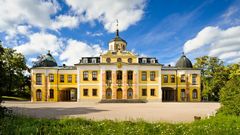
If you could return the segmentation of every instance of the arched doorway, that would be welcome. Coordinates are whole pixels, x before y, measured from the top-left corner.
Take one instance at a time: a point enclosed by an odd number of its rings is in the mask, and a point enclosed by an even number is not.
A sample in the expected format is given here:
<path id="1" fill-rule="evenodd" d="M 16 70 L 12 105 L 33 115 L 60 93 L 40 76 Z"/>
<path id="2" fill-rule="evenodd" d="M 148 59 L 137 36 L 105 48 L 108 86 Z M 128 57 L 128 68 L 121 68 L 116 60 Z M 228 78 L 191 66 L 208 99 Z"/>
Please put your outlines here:
<path id="1" fill-rule="evenodd" d="M 106 91 L 106 99 L 112 99 L 112 92 L 111 88 L 108 88 Z"/>
<path id="2" fill-rule="evenodd" d="M 122 89 L 120 88 L 118 89 L 117 90 L 117 99 L 122 99 Z"/>
<path id="3" fill-rule="evenodd" d="M 42 101 L 42 93 L 40 89 L 39 88 L 36 92 L 36 100 L 38 101 Z"/>
<path id="4" fill-rule="evenodd" d="M 133 92 L 132 88 L 129 88 L 127 91 L 127 99 L 132 99 L 133 97 Z"/>
<path id="5" fill-rule="evenodd" d="M 162 101 L 168 102 L 169 101 L 177 101 L 177 92 L 174 88 L 168 87 L 163 87 L 162 90 Z"/>

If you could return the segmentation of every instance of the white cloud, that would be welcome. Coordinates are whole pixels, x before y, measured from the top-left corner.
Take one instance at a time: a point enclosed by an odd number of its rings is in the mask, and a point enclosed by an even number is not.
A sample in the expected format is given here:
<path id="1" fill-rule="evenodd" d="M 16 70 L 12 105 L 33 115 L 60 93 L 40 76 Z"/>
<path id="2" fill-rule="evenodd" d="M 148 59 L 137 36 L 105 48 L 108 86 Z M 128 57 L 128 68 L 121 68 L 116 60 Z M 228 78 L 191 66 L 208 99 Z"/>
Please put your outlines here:
<path id="1" fill-rule="evenodd" d="M 87 31 L 86 34 L 90 36 L 95 37 L 102 36 L 104 34 L 101 32 L 97 32 L 95 33 Z"/>
<path id="2" fill-rule="evenodd" d="M 66 27 L 70 28 L 74 28 L 78 26 L 79 24 L 79 20 L 76 16 L 60 15 L 59 16 L 58 15 L 53 23 L 52 23 L 51 27 L 54 29 L 58 29 Z"/>
<path id="3" fill-rule="evenodd" d="M 60 48 L 62 45 L 62 41 L 57 37 L 54 35 L 48 33 L 44 33 L 43 32 L 39 33 L 35 33 L 29 36 L 29 42 L 26 43 L 15 47 L 13 48 L 15 49 L 19 52 L 23 53 L 25 55 L 39 54 L 43 54 L 47 52 L 47 50 L 49 50 L 51 51 L 53 55 L 58 55 L 59 50 L 60 52 Z"/>
<path id="4" fill-rule="evenodd" d="M 99 56 L 99 55 L 101 52 L 102 51 L 100 45 L 89 45 L 86 43 L 79 41 L 71 39 L 70 38 L 67 42 L 66 48 L 65 49 L 62 53 L 59 58 L 64 63 L 68 65 L 71 65 L 79 63 L 79 59 L 82 57 L 88 57 L 95 56 Z"/>
<path id="5" fill-rule="evenodd" d="M 191 53 L 200 52 L 204 49 L 205 49 L 203 53 L 200 55 L 206 55 L 219 57 L 219 58 L 224 60 L 227 62 L 239 62 L 240 52 L 240 26 L 234 26 L 236 27 L 231 27 L 227 29 L 221 29 L 218 27 L 207 27 L 203 29 L 198 33 L 196 37 L 192 39 L 187 41 L 184 45 L 184 52 L 187 53 Z"/>
<path id="6" fill-rule="evenodd" d="M 59 7 L 58 6 L 57 2 L 55 2 L 55 0 L 50 1 L 36 0 L 0 0 L 1 5 L 0 12 L 1 19 L 0 20 L 0 32 L 7 32 L 8 34 L 12 34 L 16 30 L 17 26 L 22 24 L 26 24 L 26 23 L 30 25 L 44 28 L 49 26 L 51 24 L 51 20 L 50 16 L 56 13 Z"/>
<path id="7" fill-rule="evenodd" d="M 66 0 L 66 2 L 76 14 L 78 14 L 80 18 L 80 21 L 85 22 L 89 22 L 91 23 L 97 20 L 98 21 L 102 23 L 103 23 L 105 29 L 111 32 L 115 31 L 116 27 L 116 19 L 120 20 L 119 21 L 119 30 L 124 31 L 122 30 L 126 30 L 129 26 L 133 25 L 137 22 L 143 17 L 144 11 L 143 11 L 146 4 L 146 0 L 94 0 Z"/>

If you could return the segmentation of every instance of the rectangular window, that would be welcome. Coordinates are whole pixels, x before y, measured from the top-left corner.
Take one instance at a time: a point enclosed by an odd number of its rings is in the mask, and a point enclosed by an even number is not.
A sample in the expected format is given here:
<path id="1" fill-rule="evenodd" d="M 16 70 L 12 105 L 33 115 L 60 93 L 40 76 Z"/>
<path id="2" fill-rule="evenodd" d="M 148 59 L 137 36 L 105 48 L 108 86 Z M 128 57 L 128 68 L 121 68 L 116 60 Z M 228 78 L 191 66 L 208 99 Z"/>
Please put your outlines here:
<path id="1" fill-rule="evenodd" d="M 42 85 L 42 74 L 38 73 L 36 75 L 36 85 Z"/>
<path id="2" fill-rule="evenodd" d="M 95 81 L 97 80 L 97 71 L 93 71 L 92 74 L 92 80 Z"/>
<path id="3" fill-rule="evenodd" d="M 147 89 L 142 89 L 142 96 L 147 96 Z"/>
<path id="4" fill-rule="evenodd" d="M 127 74 L 128 79 L 127 77 L 128 80 L 133 80 L 133 71 L 128 71 Z"/>
<path id="5" fill-rule="evenodd" d="M 112 72 L 110 71 L 106 71 L 106 80 L 112 80 Z"/>
<path id="6" fill-rule="evenodd" d="M 68 75 L 68 83 L 72 83 L 72 75 Z"/>
<path id="7" fill-rule="evenodd" d="M 60 82 L 64 82 L 64 75 L 60 75 Z"/>
<path id="8" fill-rule="evenodd" d="M 151 89 L 151 96 L 155 96 L 155 89 Z"/>
<path id="9" fill-rule="evenodd" d="M 181 75 L 181 82 L 184 83 L 185 81 L 185 75 Z"/>
<path id="10" fill-rule="evenodd" d="M 50 98 L 54 98 L 54 90 L 52 89 L 50 89 Z"/>
<path id="11" fill-rule="evenodd" d="M 168 75 L 164 75 L 164 81 L 163 79 L 164 83 L 168 83 Z"/>
<path id="12" fill-rule="evenodd" d="M 92 96 L 97 96 L 97 89 L 92 89 Z"/>
<path id="13" fill-rule="evenodd" d="M 171 83 L 175 83 L 175 75 L 171 75 Z"/>
<path id="14" fill-rule="evenodd" d="M 117 71 L 117 80 L 122 80 L 122 71 Z"/>
<path id="15" fill-rule="evenodd" d="M 88 71 L 84 71 L 83 74 L 83 80 L 86 81 L 88 80 Z"/>
<path id="16" fill-rule="evenodd" d="M 146 81 L 147 79 L 147 72 L 146 71 L 142 71 L 142 81 Z"/>
<path id="17" fill-rule="evenodd" d="M 192 84 L 195 85 L 197 84 L 197 74 L 193 74 L 192 77 Z"/>
<path id="18" fill-rule="evenodd" d="M 49 82 L 54 82 L 54 75 L 53 74 L 49 74 Z"/>
<path id="19" fill-rule="evenodd" d="M 88 96 L 88 89 L 83 89 L 83 96 Z"/>
<path id="20" fill-rule="evenodd" d="M 151 81 L 155 81 L 155 71 L 151 71 L 150 74 L 150 79 Z"/>

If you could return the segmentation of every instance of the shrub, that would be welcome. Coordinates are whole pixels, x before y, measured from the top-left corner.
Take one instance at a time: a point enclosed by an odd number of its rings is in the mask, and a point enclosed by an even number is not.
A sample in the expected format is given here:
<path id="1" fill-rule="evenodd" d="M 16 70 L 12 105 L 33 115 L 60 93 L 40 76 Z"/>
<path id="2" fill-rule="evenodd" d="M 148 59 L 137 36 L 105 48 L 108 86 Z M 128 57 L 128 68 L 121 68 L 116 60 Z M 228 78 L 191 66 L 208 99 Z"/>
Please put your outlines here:
<path id="1" fill-rule="evenodd" d="M 231 115 L 235 115 L 240 116 L 240 76 L 235 76 L 227 82 L 225 86 L 221 89 L 220 93 L 220 97 L 221 107 L 219 111 L 219 113 L 221 113 Z"/>

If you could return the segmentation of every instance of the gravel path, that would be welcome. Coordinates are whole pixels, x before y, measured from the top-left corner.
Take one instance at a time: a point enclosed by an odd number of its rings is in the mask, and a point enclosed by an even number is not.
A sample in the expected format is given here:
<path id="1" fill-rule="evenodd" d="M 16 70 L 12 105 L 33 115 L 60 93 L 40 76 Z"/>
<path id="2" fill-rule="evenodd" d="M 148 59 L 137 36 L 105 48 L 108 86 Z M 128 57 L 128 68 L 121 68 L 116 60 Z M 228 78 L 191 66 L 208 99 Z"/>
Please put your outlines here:
<path id="1" fill-rule="evenodd" d="M 190 122 L 194 120 L 193 117 L 196 116 L 206 117 L 209 115 L 214 114 L 219 107 L 220 107 L 220 103 L 178 103 L 174 102 L 170 103 L 160 103 L 154 102 L 138 104 L 126 104 L 122 103 L 110 104 L 85 103 L 75 102 L 53 102 L 55 103 L 37 102 L 33 103 L 26 101 L 5 101 L 4 106 L 12 108 L 13 111 L 17 113 L 29 116 L 41 118 L 52 118 L 75 117 L 83 117 L 88 119 L 101 120 L 105 119 L 118 120 L 139 120 L 137 119 L 145 120 L 151 122 L 161 121 L 174 122 Z"/>

